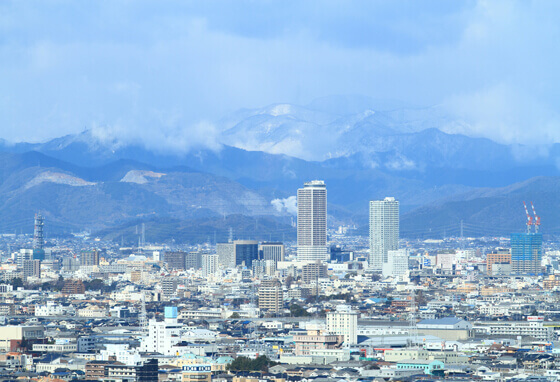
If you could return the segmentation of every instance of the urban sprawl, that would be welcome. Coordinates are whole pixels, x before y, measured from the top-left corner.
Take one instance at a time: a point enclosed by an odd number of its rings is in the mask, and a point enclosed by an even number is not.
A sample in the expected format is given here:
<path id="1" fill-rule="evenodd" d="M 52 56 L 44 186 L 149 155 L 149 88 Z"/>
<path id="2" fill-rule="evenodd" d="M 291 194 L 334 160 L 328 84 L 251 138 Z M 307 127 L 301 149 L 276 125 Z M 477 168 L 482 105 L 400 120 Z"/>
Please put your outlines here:
<path id="1" fill-rule="evenodd" d="M 560 350 L 556 348 L 560 326 L 560 276 L 558 249 L 554 242 L 543 241 L 540 219 L 529 201 L 519 212 L 527 215 L 527 225 L 508 237 L 456 237 L 426 240 L 400 238 L 399 201 L 392 197 L 369 202 L 369 238 L 351 235 L 352 229 L 327 225 L 327 187 L 323 181 L 310 181 L 297 191 L 297 242 L 263 242 L 236 239 L 234 226 L 228 242 L 192 246 L 151 244 L 139 239 L 138 246 L 128 247 L 86 236 L 67 239 L 44 239 L 49 224 L 39 213 L 35 216 L 34 235 L 3 234 L 1 239 L 0 300 L 0 381 L 82 381 L 126 382 L 139 381 L 226 382 L 330 382 L 458 380 L 525 381 L 557 381 L 560 377 Z"/>

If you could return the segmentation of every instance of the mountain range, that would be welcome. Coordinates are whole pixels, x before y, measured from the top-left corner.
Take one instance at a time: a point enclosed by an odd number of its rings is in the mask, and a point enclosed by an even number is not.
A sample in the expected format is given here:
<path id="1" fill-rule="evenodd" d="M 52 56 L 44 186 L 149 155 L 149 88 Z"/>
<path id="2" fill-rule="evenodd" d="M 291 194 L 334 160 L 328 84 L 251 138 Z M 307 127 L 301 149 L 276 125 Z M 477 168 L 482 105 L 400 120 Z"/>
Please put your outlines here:
<path id="1" fill-rule="evenodd" d="M 293 238 L 294 195 L 303 182 L 313 179 L 324 179 L 328 189 L 330 225 L 353 224 L 367 228 L 368 200 L 395 195 L 401 202 L 403 236 L 438 237 L 457 234 L 462 220 L 465 234 L 504 234 L 524 228 L 523 200 L 534 202 L 543 219 L 542 231 L 551 234 L 560 233 L 555 217 L 560 210 L 558 160 L 560 156 L 560 146 L 556 144 L 538 148 L 500 144 L 491 140 L 446 132 L 459 123 L 437 107 L 423 108 L 376 109 L 374 101 L 325 98 L 304 106 L 281 104 L 233 113 L 216 122 L 220 135 L 219 149 L 200 147 L 183 151 L 148 150 L 144 145 L 120 139 L 101 140 L 90 130 L 40 143 L 0 143 L 0 232 L 31 231 L 33 213 L 42 212 L 53 234 L 88 229 L 110 239 L 133 240 L 132 229 L 144 221 L 152 232 L 159 232 L 152 240 L 200 241 L 216 234 L 221 241 L 231 226 L 239 236 L 268 239 Z"/>

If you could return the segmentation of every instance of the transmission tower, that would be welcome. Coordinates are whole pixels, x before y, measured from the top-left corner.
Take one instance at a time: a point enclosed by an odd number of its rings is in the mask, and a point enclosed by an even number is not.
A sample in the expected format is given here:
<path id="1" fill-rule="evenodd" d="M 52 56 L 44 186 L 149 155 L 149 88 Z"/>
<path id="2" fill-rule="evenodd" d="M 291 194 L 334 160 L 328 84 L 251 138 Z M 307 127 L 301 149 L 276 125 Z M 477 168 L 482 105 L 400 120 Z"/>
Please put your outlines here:
<path id="1" fill-rule="evenodd" d="M 35 213 L 34 226 L 34 235 L 33 248 L 35 249 L 42 250 L 44 247 L 44 237 L 43 233 L 44 223 L 44 219 L 42 215 L 37 213 L 36 215 Z"/>
<path id="2" fill-rule="evenodd" d="M 410 304 L 409 327 L 409 336 L 411 339 L 411 347 L 418 344 L 418 334 L 416 318 L 416 305 L 415 290 L 411 288 Z"/>
<path id="3" fill-rule="evenodd" d="M 145 223 L 142 223 L 141 228 L 141 239 L 142 249 L 144 249 L 145 245 Z"/>

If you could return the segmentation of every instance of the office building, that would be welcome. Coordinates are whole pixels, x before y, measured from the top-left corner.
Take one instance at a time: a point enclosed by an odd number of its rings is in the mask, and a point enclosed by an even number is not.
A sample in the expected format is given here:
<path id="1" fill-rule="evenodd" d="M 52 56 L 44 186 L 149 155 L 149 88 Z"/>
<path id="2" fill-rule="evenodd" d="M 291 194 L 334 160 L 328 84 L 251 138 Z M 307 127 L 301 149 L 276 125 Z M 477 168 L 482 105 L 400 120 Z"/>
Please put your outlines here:
<path id="1" fill-rule="evenodd" d="M 169 300 L 170 298 L 174 297 L 177 289 L 178 284 L 178 280 L 176 278 L 172 277 L 166 277 L 161 280 L 162 295 L 165 300 Z"/>
<path id="2" fill-rule="evenodd" d="M 78 270 L 80 266 L 80 264 L 79 260 L 73 257 L 66 257 L 62 259 L 62 267 L 64 271 L 73 272 Z"/>
<path id="3" fill-rule="evenodd" d="M 318 350 L 333 349 L 339 349 L 344 341 L 343 336 L 329 333 L 323 330 L 317 329 L 307 329 L 307 334 L 302 334 L 294 335 L 293 338 L 295 346 L 294 354 L 299 356 L 303 355 L 304 356 L 315 355 Z"/>
<path id="4" fill-rule="evenodd" d="M 254 278 L 261 279 L 265 276 L 266 268 L 266 261 L 264 260 L 254 260 L 252 263 L 252 275 Z"/>
<path id="5" fill-rule="evenodd" d="M 32 277 L 41 278 L 41 260 L 24 260 L 23 267 L 23 275 L 26 280 L 28 277 Z"/>
<path id="6" fill-rule="evenodd" d="M 118 361 L 97 360 L 93 361 L 86 362 L 85 369 L 85 380 L 94 381 L 98 381 L 105 377 L 105 370 L 106 366 L 116 363 Z"/>
<path id="7" fill-rule="evenodd" d="M 388 261 L 382 265 L 382 271 L 383 277 L 394 277 L 405 276 L 409 269 L 409 258 L 408 253 L 406 249 L 398 249 L 400 250 L 388 251 Z"/>
<path id="8" fill-rule="evenodd" d="M 264 278 L 266 276 L 274 276 L 276 272 L 277 268 L 277 262 L 273 260 L 253 260 L 252 267 L 253 277 L 260 279 Z"/>
<path id="9" fill-rule="evenodd" d="M 244 265 L 251 268 L 253 260 L 259 259 L 259 246 L 257 241 L 249 240 L 236 240 L 231 243 L 217 243 L 216 248 L 216 252 L 218 256 L 219 265 L 223 268 L 234 268 L 239 265 Z"/>
<path id="10" fill-rule="evenodd" d="M 276 279 L 263 281 L 259 287 L 258 292 L 259 303 L 258 303 L 260 310 L 265 310 L 270 312 L 279 313 L 283 308 L 283 292 L 281 283 Z"/>
<path id="11" fill-rule="evenodd" d="M 343 250 L 342 246 L 336 245 L 334 245 L 330 247 L 330 260 L 331 262 L 342 263 L 348 262 L 354 260 L 353 253 L 353 251 Z"/>
<path id="12" fill-rule="evenodd" d="M 259 258 L 263 260 L 272 260 L 276 262 L 285 260 L 285 248 L 283 243 L 273 242 L 265 242 L 259 245 Z"/>
<path id="13" fill-rule="evenodd" d="M 158 381 L 158 359 L 150 359 L 139 365 L 124 365 L 118 362 L 107 364 L 104 368 L 104 375 L 103 381 L 136 382 L 151 382 Z"/>
<path id="14" fill-rule="evenodd" d="M 62 294 L 69 294 L 67 295 L 76 294 L 81 294 L 85 293 L 85 287 L 82 281 L 80 280 L 69 279 L 64 282 L 64 285 L 61 291 Z"/>
<path id="15" fill-rule="evenodd" d="M 493 268 L 500 269 L 504 267 L 494 267 L 494 263 L 495 264 L 511 265 L 511 255 L 510 250 L 506 249 L 500 249 L 488 254 L 487 253 L 486 268 L 487 275 L 492 276 L 497 276 L 493 270 Z"/>
<path id="16" fill-rule="evenodd" d="M 207 276 L 215 273 L 218 269 L 218 255 L 206 254 L 205 254 L 201 256 L 202 265 L 201 267 L 203 276 L 207 277 Z"/>
<path id="17" fill-rule="evenodd" d="M 538 275 L 543 273 L 541 264 L 542 256 L 542 233 L 513 233 L 511 236 L 511 255 L 512 273 L 518 275 Z"/>
<path id="18" fill-rule="evenodd" d="M 80 257 L 80 265 L 83 266 L 95 266 L 99 265 L 99 254 L 97 250 L 94 250 L 90 251 L 85 251 L 81 252 Z"/>
<path id="19" fill-rule="evenodd" d="M 19 268 L 23 268 L 24 262 L 24 261 L 29 260 L 33 260 L 33 250 L 31 249 L 20 249 L 20 251 L 16 253 L 16 257 L 15 260 L 18 267 Z"/>
<path id="20" fill-rule="evenodd" d="M 235 247 L 233 243 L 216 243 L 216 253 L 218 257 L 218 262 L 220 267 L 225 268 L 235 268 Z"/>
<path id="21" fill-rule="evenodd" d="M 185 269 L 192 269 L 196 270 L 201 269 L 202 265 L 202 254 L 198 252 L 190 252 L 185 255 Z"/>
<path id="22" fill-rule="evenodd" d="M 265 262 L 265 274 L 269 276 L 272 276 L 276 274 L 277 268 L 277 262 L 273 260 L 261 260 Z"/>
<path id="23" fill-rule="evenodd" d="M 187 253 L 183 252 L 166 252 L 165 255 L 165 261 L 169 270 L 185 270 Z"/>
<path id="24" fill-rule="evenodd" d="M 236 240 L 233 242 L 234 248 L 235 266 L 240 265 L 246 265 L 249 269 L 252 265 L 253 260 L 257 260 L 259 257 L 258 242 L 251 240 Z"/>
<path id="25" fill-rule="evenodd" d="M 327 315 L 327 332 L 344 336 L 344 343 L 347 345 L 352 345 L 357 343 L 357 327 L 358 313 L 352 310 L 347 306 L 338 306 L 336 311 L 328 312 Z"/>
<path id="26" fill-rule="evenodd" d="M 181 333 L 182 325 L 177 322 L 177 311 L 176 307 L 166 307 L 164 311 L 164 321 L 158 321 L 155 319 L 150 319 L 148 327 L 148 335 L 141 340 L 141 351 L 146 352 L 156 352 L 165 355 L 173 355 L 174 353 L 173 346 L 181 341 Z"/>
<path id="27" fill-rule="evenodd" d="M 327 244 L 327 192 L 325 182 L 316 180 L 305 183 L 303 188 L 298 189 L 297 196 L 298 209 L 297 224 L 297 256 L 299 261 L 328 260 L 329 256 Z"/>
<path id="28" fill-rule="evenodd" d="M 211 382 L 212 378 L 212 366 L 209 364 L 191 364 L 182 366 L 182 382 Z"/>
<path id="29" fill-rule="evenodd" d="M 456 252 L 452 250 L 453 251 L 446 250 L 442 250 L 437 252 L 436 259 L 436 268 L 443 273 L 452 274 L 455 272 L 456 267 L 457 263 L 457 259 Z"/>
<path id="30" fill-rule="evenodd" d="M 316 261 L 311 263 L 303 265 L 302 270 L 302 280 L 304 284 L 318 284 L 318 278 L 325 278 L 328 276 L 327 271 L 328 269 L 326 264 L 324 264 L 320 261 Z"/>
<path id="31" fill-rule="evenodd" d="M 398 250 L 399 230 L 399 202 L 392 197 L 388 197 L 383 200 L 378 200 L 370 201 L 369 220 L 369 233 L 370 251 L 368 260 L 370 268 L 377 271 L 381 271 L 383 263 L 388 262 L 388 251 Z"/>

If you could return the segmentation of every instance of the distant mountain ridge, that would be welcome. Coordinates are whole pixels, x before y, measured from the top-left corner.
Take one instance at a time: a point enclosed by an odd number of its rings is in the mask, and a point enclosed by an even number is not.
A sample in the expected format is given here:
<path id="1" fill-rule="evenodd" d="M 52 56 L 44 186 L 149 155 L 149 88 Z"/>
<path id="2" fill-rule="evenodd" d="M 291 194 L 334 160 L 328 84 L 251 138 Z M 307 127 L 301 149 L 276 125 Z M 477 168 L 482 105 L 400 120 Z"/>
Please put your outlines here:
<path id="1" fill-rule="evenodd" d="M 439 228 L 457 226 L 461 220 L 472 225 L 493 220 L 500 223 L 504 230 L 517 229 L 519 198 L 533 200 L 544 210 L 555 211 L 558 191 L 556 159 L 560 157 L 560 145 L 551 145 L 544 156 L 523 156 L 532 148 L 503 145 L 487 139 L 447 133 L 441 130 L 453 122 L 437 108 L 376 110 L 368 100 L 360 100 L 335 108 L 332 100 L 324 99 L 306 106 L 279 104 L 255 110 L 242 110 L 220 120 L 222 145 L 220 149 L 197 148 L 183 153 L 149 150 L 141 144 L 102 138 L 90 131 L 58 138 L 41 144 L 0 142 L 0 233 L 31 226 L 23 218 L 41 210 L 52 225 L 61 231 L 88 229 L 93 230 L 109 230 L 113 227 L 128 227 L 132 222 L 144 219 L 176 227 L 193 227 L 187 222 L 202 219 L 216 220 L 206 226 L 222 228 L 217 220 L 235 215 L 268 222 L 268 230 L 276 222 L 289 228 L 290 213 L 279 208 L 306 180 L 321 179 L 327 182 L 330 220 L 334 224 L 367 224 L 368 201 L 393 195 L 401 201 L 403 232 L 431 231 L 437 237 Z M 320 160 L 309 160 L 287 155 L 294 148 L 313 157 L 322 155 Z M 530 187 L 532 177 L 542 188 Z M 515 186 L 526 191 L 515 193 Z M 449 234 L 452 228 L 443 228 Z"/>

